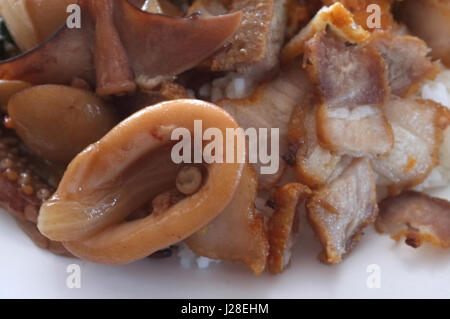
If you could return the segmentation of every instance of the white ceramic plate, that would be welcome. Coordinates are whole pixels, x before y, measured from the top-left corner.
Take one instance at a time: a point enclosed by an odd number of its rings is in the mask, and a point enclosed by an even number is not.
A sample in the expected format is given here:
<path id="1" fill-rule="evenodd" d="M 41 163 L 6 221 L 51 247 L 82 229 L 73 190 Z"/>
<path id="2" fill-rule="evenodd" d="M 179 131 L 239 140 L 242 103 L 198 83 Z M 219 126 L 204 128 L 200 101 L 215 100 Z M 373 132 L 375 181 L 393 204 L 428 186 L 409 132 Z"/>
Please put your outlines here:
<path id="1" fill-rule="evenodd" d="M 427 245 L 414 249 L 402 243 L 396 243 L 387 236 L 378 235 L 373 229 L 368 229 L 360 243 L 340 265 L 333 266 L 323 265 L 317 261 L 316 256 L 321 249 L 308 224 L 303 222 L 300 229 L 300 235 L 293 250 L 294 257 L 290 268 L 280 275 L 274 276 L 267 274 L 256 277 L 242 265 L 225 262 L 210 265 L 207 269 L 190 268 L 186 269 L 181 267 L 177 256 L 164 260 L 145 260 L 126 266 L 104 266 L 69 258 L 59 257 L 36 247 L 20 229 L 6 212 L 0 210 L 0 298 L 7 298 L 398 298 L 450 298 L 450 251 Z M 81 288 L 68 288 L 66 283 L 68 275 L 67 268 L 70 264 L 79 264 L 81 271 Z M 442 197 L 450 198 L 450 187 L 438 193 Z"/>

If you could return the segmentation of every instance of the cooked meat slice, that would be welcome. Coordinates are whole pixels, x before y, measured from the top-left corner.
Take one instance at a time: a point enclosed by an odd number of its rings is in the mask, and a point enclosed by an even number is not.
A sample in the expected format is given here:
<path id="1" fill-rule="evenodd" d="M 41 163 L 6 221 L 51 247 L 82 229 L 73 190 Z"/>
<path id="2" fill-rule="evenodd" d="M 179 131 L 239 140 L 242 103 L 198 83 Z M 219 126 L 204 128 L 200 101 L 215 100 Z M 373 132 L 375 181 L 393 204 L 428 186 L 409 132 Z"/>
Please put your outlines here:
<path id="1" fill-rule="evenodd" d="M 298 180 L 312 188 L 316 189 L 331 181 L 342 173 L 346 166 L 351 162 L 351 158 L 347 156 L 341 156 L 333 153 L 328 150 L 321 147 L 317 138 L 316 127 L 316 112 L 317 108 L 313 100 L 303 99 L 302 104 L 294 110 L 289 127 L 289 141 L 296 150 L 296 171 Z"/>
<path id="2" fill-rule="evenodd" d="M 389 93 L 384 63 L 381 57 L 375 49 L 364 45 L 347 45 L 329 32 L 323 31 L 306 42 L 304 60 L 311 79 L 316 86 L 322 101 L 317 112 L 317 135 L 322 146 L 336 153 L 357 156 L 375 156 L 389 152 L 393 145 L 393 138 L 392 131 L 384 116 L 378 106 L 384 103 Z"/>
<path id="3" fill-rule="evenodd" d="M 250 165 L 246 165 L 243 171 L 241 180 L 234 197 L 231 202 L 220 215 L 209 224 L 186 240 L 186 244 L 198 255 L 210 258 L 243 262 L 257 275 L 261 274 L 265 268 L 269 248 L 268 244 L 267 235 L 264 226 L 264 218 L 259 212 L 255 211 L 254 203 L 257 195 L 257 177 Z"/>
<path id="4" fill-rule="evenodd" d="M 298 220 L 297 207 L 311 192 L 309 188 L 301 184 L 295 183 L 291 183 L 277 189 L 271 198 L 272 203 L 276 209 L 269 221 L 269 245 L 270 247 L 268 261 L 268 268 L 270 272 L 275 274 L 280 273 L 288 266 L 291 258 L 291 250 L 298 228 Z"/>
<path id="5" fill-rule="evenodd" d="M 256 77 L 263 77 L 267 74 L 269 74 L 277 67 L 279 58 L 278 58 L 284 39 L 284 35 L 286 24 L 286 0 L 232 0 L 230 11 L 237 11 L 242 10 L 243 14 L 243 19 L 240 27 L 235 35 L 231 38 L 223 51 L 219 53 L 212 60 L 212 71 L 225 71 L 236 70 L 240 73 L 251 74 Z"/>
<path id="6" fill-rule="evenodd" d="M 386 154 L 393 148 L 393 135 L 392 130 L 381 110 L 377 106 L 369 105 L 357 106 L 350 110 L 344 107 L 340 108 L 330 108 L 326 105 L 320 105 L 317 116 L 317 130 L 319 139 L 322 146 L 339 154 L 345 154 L 357 157 L 364 156 L 374 156 Z"/>
<path id="7" fill-rule="evenodd" d="M 331 30 L 347 41 L 349 44 L 362 42 L 368 38 L 370 34 L 361 27 L 357 25 L 353 19 L 353 15 L 340 3 L 337 3 L 329 7 L 323 7 L 315 16 L 306 27 L 303 28 L 296 36 L 292 38 L 284 48 L 282 52 L 282 58 L 283 62 L 288 62 L 303 54 L 305 43 L 317 33 L 319 33 L 327 29 Z"/>
<path id="8" fill-rule="evenodd" d="M 406 24 L 412 33 L 424 40 L 432 49 L 431 55 L 437 59 L 441 59 L 447 67 L 450 67 L 450 43 L 449 39 L 450 29 L 450 2 L 443 0 L 410 0 L 404 1 L 399 5 L 399 19 Z"/>
<path id="9" fill-rule="evenodd" d="M 333 182 L 317 191 L 307 202 L 308 217 L 325 250 L 319 255 L 324 262 L 335 264 L 341 262 L 343 255 L 349 252 L 361 238 L 363 229 L 375 221 L 378 210 L 376 199 L 376 191 L 373 171 L 368 159 L 355 159 L 345 171 Z"/>
<path id="10" fill-rule="evenodd" d="M 288 131 L 288 125 L 293 111 L 300 101 L 311 92 L 311 86 L 307 74 L 298 63 L 294 63 L 284 71 L 274 80 L 262 85 L 247 99 L 221 100 L 223 101 L 216 102 L 232 115 L 244 129 L 251 128 L 265 128 L 269 129 L 267 136 L 268 151 L 270 155 L 272 142 L 270 135 L 272 128 L 279 129 L 279 155 L 289 154 L 287 137 Z M 280 178 L 284 170 L 286 163 L 280 156 L 279 169 L 275 174 L 260 174 L 260 166 L 268 166 L 259 162 L 256 165 L 256 169 L 259 176 L 260 188 L 269 189 L 275 185 Z"/>
<path id="11" fill-rule="evenodd" d="M 368 105 L 381 105 L 386 101 L 389 95 L 389 88 L 387 78 L 385 74 L 385 65 L 383 60 L 377 50 L 372 47 L 365 45 L 357 45 L 349 44 L 339 39 L 331 32 L 322 31 L 318 33 L 305 44 L 305 52 L 304 63 L 312 80 L 317 87 L 323 102 L 330 107 L 338 107 Z"/>
<path id="12" fill-rule="evenodd" d="M 430 51 L 425 42 L 416 37 L 408 36 L 401 36 L 395 35 L 389 32 L 377 32 L 372 35 L 370 41 L 380 53 L 386 63 L 388 71 L 388 78 L 391 89 L 391 93 L 403 97 L 410 95 L 416 92 L 426 79 L 432 79 L 439 71 L 437 64 L 432 63 L 427 56 Z"/>
<path id="13" fill-rule="evenodd" d="M 394 29 L 398 27 L 395 21 L 391 12 L 391 7 L 394 0 L 380 0 L 376 1 L 370 0 L 321 0 L 326 5 L 331 5 L 337 2 L 341 3 L 352 13 L 357 24 L 363 27 L 369 31 L 373 31 L 381 29 L 386 30 L 390 30 Z M 376 4 L 380 7 L 381 11 L 380 22 L 380 28 L 376 28 L 369 26 L 367 22 L 373 20 L 370 18 L 374 11 L 368 11 L 368 7 L 372 4 Z"/>
<path id="14" fill-rule="evenodd" d="M 419 184 L 426 178 L 433 168 L 439 164 L 438 152 L 443 138 L 443 131 L 450 122 L 450 112 L 443 107 L 431 101 L 418 99 L 403 99 L 396 97 L 392 97 L 389 102 L 383 106 L 383 110 L 394 132 L 394 147 L 391 151 L 388 156 L 380 157 L 373 161 L 375 171 L 387 180 L 392 193 L 396 193 L 405 188 L 409 188 Z"/>
<path id="15" fill-rule="evenodd" d="M 421 193 L 411 191 L 407 191 L 395 197 L 390 197 L 383 200 L 380 204 L 380 213 L 376 223 L 376 229 L 382 233 L 389 233 L 393 239 L 398 240 L 405 236 L 405 243 L 415 248 L 419 247 L 424 242 L 429 242 L 441 247 L 450 247 L 450 202 L 437 198 L 433 198 Z"/>

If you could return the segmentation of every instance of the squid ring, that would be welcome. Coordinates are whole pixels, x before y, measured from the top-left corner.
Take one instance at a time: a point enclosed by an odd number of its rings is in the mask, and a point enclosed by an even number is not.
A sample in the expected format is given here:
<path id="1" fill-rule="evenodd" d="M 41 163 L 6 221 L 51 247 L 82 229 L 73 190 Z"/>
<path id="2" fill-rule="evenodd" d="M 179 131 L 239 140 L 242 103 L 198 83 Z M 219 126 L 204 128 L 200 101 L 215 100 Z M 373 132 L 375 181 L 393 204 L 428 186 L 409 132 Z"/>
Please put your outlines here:
<path id="1" fill-rule="evenodd" d="M 230 202 L 240 181 L 246 154 L 242 151 L 238 152 L 234 143 L 235 160 L 211 163 L 206 166 L 207 175 L 201 188 L 194 194 L 180 201 L 163 212 L 132 221 L 123 221 L 127 216 L 157 195 L 175 183 L 175 179 L 178 166 L 171 161 L 170 155 L 172 131 L 177 128 L 185 128 L 194 133 L 194 120 L 202 120 L 203 131 L 209 128 L 219 129 L 225 137 L 227 128 L 236 130 L 239 126 L 231 116 L 219 107 L 202 101 L 185 99 L 166 102 L 143 109 L 122 122 L 96 143 L 88 147 L 70 163 L 55 194 L 41 206 L 38 222 L 38 229 L 47 237 L 53 240 L 62 242 L 69 251 L 80 258 L 106 264 L 126 264 L 145 257 L 156 251 L 167 247 L 188 237 L 214 219 Z M 224 150 L 223 155 L 225 160 L 227 154 Z"/>

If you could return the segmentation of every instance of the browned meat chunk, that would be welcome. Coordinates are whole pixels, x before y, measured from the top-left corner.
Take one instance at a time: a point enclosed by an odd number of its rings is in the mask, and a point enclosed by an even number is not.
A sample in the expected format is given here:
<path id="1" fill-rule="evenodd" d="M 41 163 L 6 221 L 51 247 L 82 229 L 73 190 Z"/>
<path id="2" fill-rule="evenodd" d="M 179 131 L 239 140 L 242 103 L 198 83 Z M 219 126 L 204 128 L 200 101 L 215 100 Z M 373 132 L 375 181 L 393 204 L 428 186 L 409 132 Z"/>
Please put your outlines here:
<path id="1" fill-rule="evenodd" d="M 281 273 L 289 264 L 291 255 L 290 251 L 296 234 L 298 230 L 298 222 L 297 207 L 305 198 L 311 194 L 309 188 L 303 185 L 295 183 L 291 183 L 277 189 L 271 199 L 276 209 L 269 221 L 269 237 L 270 251 L 268 261 L 268 268 L 271 273 Z"/>
<path id="2" fill-rule="evenodd" d="M 236 70 L 242 73 L 250 73 L 256 76 L 262 76 L 266 73 L 271 71 L 278 65 L 279 55 L 284 39 L 284 35 L 286 23 L 286 12 L 285 8 L 286 0 L 233 0 L 230 8 L 231 12 L 243 10 L 243 19 L 240 27 L 235 35 L 231 38 L 223 51 L 219 53 L 213 58 L 212 65 L 212 70 L 217 71 L 223 71 Z"/>
<path id="3" fill-rule="evenodd" d="M 370 41 L 380 53 L 385 61 L 387 66 L 389 83 L 391 88 L 391 93 L 402 97 L 413 94 L 419 89 L 421 84 L 427 79 L 432 79 L 439 71 L 438 66 L 430 61 L 427 56 L 430 51 L 425 42 L 416 37 L 406 36 L 397 36 L 387 32 L 377 32 L 372 35 Z"/>
<path id="4" fill-rule="evenodd" d="M 349 155 L 357 157 L 364 156 L 369 156 L 371 157 L 386 154 L 393 148 L 393 135 L 392 130 L 381 110 L 376 106 L 366 105 L 355 107 L 350 110 L 347 108 L 330 108 L 325 105 L 320 105 L 317 116 L 317 126 L 318 136 L 322 146 L 336 153 Z"/>
<path id="5" fill-rule="evenodd" d="M 376 172 L 386 179 L 385 184 L 391 187 L 391 193 L 396 193 L 402 189 L 412 187 L 419 184 L 426 178 L 433 168 L 439 164 L 438 152 L 443 138 L 443 131 L 450 122 L 450 112 L 443 107 L 431 101 L 416 99 L 401 99 L 397 97 L 392 97 L 390 101 L 383 106 L 383 110 L 393 129 L 395 141 L 394 146 L 388 156 L 380 157 L 373 161 L 374 168 Z"/>
<path id="6" fill-rule="evenodd" d="M 317 13 L 307 26 L 300 30 L 298 34 L 289 41 L 282 51 L 282 58 L 283 62 L 288 62 L 303 54 L 305 42 L 311 38 L 316 34 L 327 29 L 331 30 L 350 43 L 360 43 L 369 37 L 370 34 L 361 27 L 357 25 L 353 19 L 353 15 L 340 3 L 337 3 L 329 7 L 324 7 L 320 10 Z"/>
<path id="7" fill-rule="evenodd" d="M 349 252 L 361 238 L 363 229 L 375 221 L 378 210 L 376 199 L 376 193 L 374 177 L 369 160 L 365 159 L 355 159 L 349 167 L 333 182 L 317 191 L 312 198 L 307 201 L 307 207 L 309 220 L 320 240 L 324 248 L 320 257 L 325 262 L 335 264 L 341 262 L 344 254 Z"/>
<path id="8" fill-rule="evenodd" d="M 264 226 L 264 218 L 259 212 L 255 211 L 254 204 L 257 193 L 257 178 L 251 166 L 247 165 L 244 169 L 241 180 L 234 197 L 231 202 L 220 215 L 209 224 L 186 240 L 186 243 L 196 254 L 210 258 L 243 262 L 257 275 L 261 274 L 265 268 L 269 247 L 266 232 Z"/>
<path id="9" fill-rule="evenodd" d="M 311 89 L 310 83 L 306 73 L 299 64 L 293 64 L 272 81 L 262 85 L 247 99 L 222 100 L 217 103 L 232 115 L 238 122 L 241 127 L 245 129 L 250 128 L 265 128 L 270 129 L 275 128 L 279 128 L 279 153 L 281 156 L 289 152 L 287 139 L 288 129 L 288 125 L 294 108 L 310 93 Z M 273 174 L 260 174 L 260 167 L 266 165 L 259 162 L 255 165 L 259 176 L 260 188 L 269 189 L 275 185 L 280 178 L 284 170 L 285 166 L 284 160 L 280 157 L 279 166 L 279 170 Z M 269 131 L 267 135 L 268 152 L 272 152 L 270 146 L 272 142 Z"/>
<path id="10" fill-rule="evenodd" d="M 323 31 L 306 42 L 304 61 L 311 79 L 316 86 L 322 101 L 317 113 L 317 134 L 322 146 L 337 153 L 358 156 L 375 156 L 389 152 L 393 145 L 392 131 L 384 116 L 378 106 L 385 102 L 389 93 L 389 89 L 385 72 L 385 66 L 381 57 L 375 49 L 364 45 L 350 45 L 338 39 L 330 32 Z"/>
<path id="11" fill-rule="evenodd" d="M 316 106 L 313 100 L 304 99 L 300 107 L 296 108 L 292 116 L 289 128 L 289 139 L 291 146 L 297 148 L 296 157 L 296 171 L 298 180 L 314 189 L 322 186 L 331 181 L 342 173 L 346 166 L 351 162 L 351 158 L 347 156 L 341 156 L 333 153 L 328 150 L 321 147 L 317 138 L 316 125 Z"/>
<path id="12" fill-rule="evenodd" d="M 441 247 L 450 247 L 450 202 L 442 199 L 433 198 L 423 194 L 411 191 L 407 191 L 396 197 L 390 197 L 384 200 L 380 204 L 380 213 L 376 223 L 377 230 L 382 233 L 389 233 L 393 239 L 398 240 L 405 236 L 405 243 L 415 248 L 419 247 L 424 242 L 430 242 Z"/>
<path id="13" fill-rule="evenodd" d="M 391 12 L 391 7 L 394 0 L 380 0 L 376 1 L 370 0 L 321 0 L 326 5 L 330 5 L 339 2 L 343 4 L 354 16 L 355 21 L 360 25 L 369 31 L 373 31 L 378 29 L 389 30 L 395 29 L 398 26 L 395 22 Z M 367 9 L 370 4 L 376 4 L 380 7 L 381 11 L 380 24 L 380 28 L 374 28 L 369 26 L 367 22 L 368 20 L 371 21 L 370 16 L 373 15 L 373 11 L 368 11 Z"/>
<path id="14" fill-rule="evenodd" d="M 385 74 L 385 65 L 381 57 L 375 49 L 364 45 L 355 45 L 347 43 L 336 37 L 334 33 L 324 31 L 317 34 L 306 42 L 304 63 L 324 102 L 330 107 L 353 106 L 372 104 L 381 104 L 387 99 L 389 92 L 388 83 Z"/>

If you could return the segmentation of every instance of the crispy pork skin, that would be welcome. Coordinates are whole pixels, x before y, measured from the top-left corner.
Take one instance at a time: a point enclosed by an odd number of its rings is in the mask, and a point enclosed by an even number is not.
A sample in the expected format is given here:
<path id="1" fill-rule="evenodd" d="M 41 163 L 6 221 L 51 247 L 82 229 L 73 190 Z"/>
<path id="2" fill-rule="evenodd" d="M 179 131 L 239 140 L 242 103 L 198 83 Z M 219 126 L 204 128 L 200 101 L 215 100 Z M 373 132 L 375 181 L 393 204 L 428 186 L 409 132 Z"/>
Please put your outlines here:
<path id="1" fill-rule="evenodd" d="M 240 26 L 237 32 L 229 41 L 225 46 L 225 49 L 219 53 L 212 59 L 212 71 L 237 71 L 241 73 L 250 74 L 257 77 L 264 77 L 272 72 L 278 66 L 279 56 L 284 39 L 284 35 L 287 21 L 286 10 L 286 0 L 232 0 L 230 10 L 232 12 L 241 10 L 243 13 L 243 18 Z"/>
<path id="2" fill-rule="evenodd" d="M 294 183 L 290 183 L 277 189 L 271 198 L 272 199 L 275 210 L 269 221 L 269 233 L 270 253 L 268 259 L 268 268 L 270 272 L 275 274 L 280 273 L 289 265 L 291 254 L 291 250 L 298 228 L 299 221 L 297 211 L 298 205 L 302 203 L 306 197 L 311 195 L 310 189 L 302 184 Z"/>

